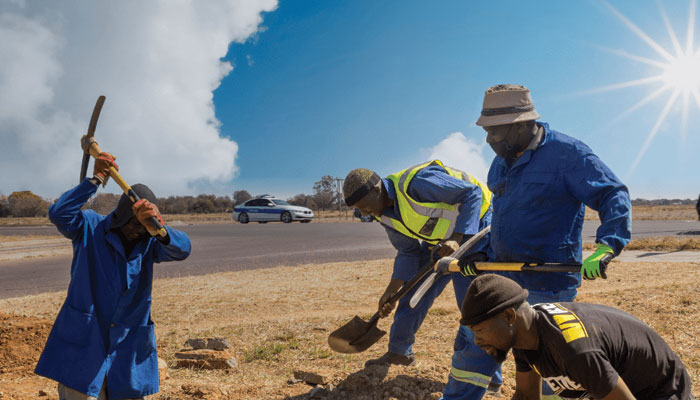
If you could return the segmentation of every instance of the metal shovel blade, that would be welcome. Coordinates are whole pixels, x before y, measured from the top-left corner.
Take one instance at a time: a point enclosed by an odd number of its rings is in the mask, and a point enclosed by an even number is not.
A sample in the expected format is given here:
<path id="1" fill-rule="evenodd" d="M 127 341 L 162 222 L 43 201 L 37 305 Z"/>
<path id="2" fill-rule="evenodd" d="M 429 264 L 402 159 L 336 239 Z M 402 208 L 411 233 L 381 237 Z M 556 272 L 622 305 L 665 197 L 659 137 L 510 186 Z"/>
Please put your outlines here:
<path id="1" fill-rule="evenodd" d="M 387 333 L 377 327 L 377 319 L 373 318 L 374 322 L 368 322 L 356 315 L 353 319 L 330 334 L 328 338 L 328 344 L 334 351 L 347 354 L 358 353 L 364 351 L 370 347 L 384 336 Z"/>

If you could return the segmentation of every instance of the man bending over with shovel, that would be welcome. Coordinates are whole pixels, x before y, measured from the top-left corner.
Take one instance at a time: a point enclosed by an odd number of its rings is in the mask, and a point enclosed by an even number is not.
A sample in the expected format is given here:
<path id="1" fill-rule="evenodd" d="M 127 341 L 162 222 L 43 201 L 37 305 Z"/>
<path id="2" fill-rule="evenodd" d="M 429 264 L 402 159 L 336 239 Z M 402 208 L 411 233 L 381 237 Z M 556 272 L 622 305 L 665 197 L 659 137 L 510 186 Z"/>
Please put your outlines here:
<path id="1" fill-rule="evenodd" d="M 527 302 L 528 292 L 512 280 L 495 274 L 486 274 L 474 279 L 469 288 L 461 309 L 462 317 L 460 323 L 468 326 L 474 331 L 476 343 L 499 362 L 504 360 L 508 352 L 512 348 L 516 366 L 514 399 L 535 400 L 542 398 L 541 382 L 543 379 L 558 397 L 569 399 L 592 399 L 615 400 L 652 399 L 693 400 L 690 378 L 682 362 L 663 339 L 647 325 L 625 312 L 607 306 L 574 302 L 543 303 L 532 306 Z"/>
<path id="2" fill-rule="evenodd" d="M 397 250 L 392 277 L 384 293 L 379 300 L 378 311 L 380 317 L 387 317 L 395 306 L 389 299 L 406 282 L 416 275 L 421 267 L 432 260 L 432 247 L 440 244 L 437 256 L 448 256 L 458 249 L 460 244 L 489 225 L 491 218 L 491 194 L 485 185 L 466 173 L 443 165 L 438 159 L 408 168 L 382 179 L 373 171 L 366 169 L 355 169 L 348 174 L 344 182 L 343 189 L 346 205 L 357 208 L 365 215 L 372 215 L 384 225 L 391 243 Z M 367 361 L 365 366 L 387 364 L 413 365 L 416 359 L 412 349 L 416 334 L 428 310 L 450 280 L 453 284 L 458 305 L 462 302 L 471 278 L 456 273 L 439 277 L 415 309 L 409 306 L 409 300 L 415 288 L 400 299 L 390 332 L 388 352 L 377 359 Z M 466 327 L 462 327 L 458 332 L 455 344 L 454 363 L 465 368 L 472 368 L 477 375 L 482 359 L 489 365 L 493 363 L 490 357 L 475 345 L 467 346 L 470 335 L 465 332 Z M 467 251 L 467 256 L 486 251 L 488 238 L 484 238 Z M 500 374 L 492 385 L 496 391 L 501 383 Z M 474 386 L 480 397 L 486 391 L 479 386 Z"/>
<path id="3" fill-rule="evenodd" d="M 57 317 L 35 370 L 37 374 L 58 381 L 59 400 L 110 399 L 125 399 L 142 398 L 158 391 L 158 366 L 154 326 L 150 316 L 153 263 L 186 259 L 190 252 L 190 240 L 185 233 L 166 227 L 167 235 L 155 237 L 157 230 L 151 221 L 154 216 L 162 223 L 155 196 L 147 186 L 138 184 L 131 187 L 142 200 L 133 204 L 126 195 L 122 195 L 117 207 L 111 214 L 104 216 L 81 208 L 97 190 L 99 184 L 105 184 L 111 167 L 117 169 L 114 157 L 107 153 L 101 153 L 95 162 L 93 178 L 85 178 L 79 185 L 63 194 L 49 209 L 49 218 L 63 235 L 72 240 L 74 256 L 71 267 L 71 280 L 65 301 Z"/>

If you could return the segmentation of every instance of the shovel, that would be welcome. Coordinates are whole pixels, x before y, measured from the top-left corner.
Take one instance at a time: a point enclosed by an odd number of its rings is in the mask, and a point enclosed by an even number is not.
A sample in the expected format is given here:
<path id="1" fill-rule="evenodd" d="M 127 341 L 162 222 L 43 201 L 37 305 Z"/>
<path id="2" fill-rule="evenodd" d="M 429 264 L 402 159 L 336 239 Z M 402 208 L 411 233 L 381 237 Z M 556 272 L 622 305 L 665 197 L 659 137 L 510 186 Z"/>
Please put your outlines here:
<path id="1" fill-rule="evenodd" d="M 333 332 L 328 336 L 328 343 L 331 349 L 337 352 L 348 354 L 363 352 L 370 347 L 384 336 L 387 332 L 378 328 L 377 324 L 380 317 L 377 311 L 368 321 L 365 321 L 357 315 L 350 321 Z M 412 289 L 427 275 L 434 270 L 432 259 L 410 280 L 403 285 L 400 290 L 392 295 L 387 302 L 392 303 L 396 302 Z M 490 228 L 489 226 L 475 235 L 462 245 L 451 255 L 459 257 L 489 232 Z M 439 245 L 432 251 L 435 253 L 439 250 Z"/>

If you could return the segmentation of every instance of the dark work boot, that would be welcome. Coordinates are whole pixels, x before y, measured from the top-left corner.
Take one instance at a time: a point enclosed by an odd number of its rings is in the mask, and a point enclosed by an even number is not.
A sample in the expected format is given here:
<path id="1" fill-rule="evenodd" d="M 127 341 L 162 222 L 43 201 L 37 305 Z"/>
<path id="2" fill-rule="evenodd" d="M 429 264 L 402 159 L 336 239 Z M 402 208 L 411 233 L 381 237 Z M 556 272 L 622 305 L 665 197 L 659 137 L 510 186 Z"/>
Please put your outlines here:
<path id="1" fill-rule="evenodd" d="M 415 354 L 406 355 L 402 355 L 397 353 L 392 352 L 388 352 L 378 358 L 369 360 L 365 363 L 365 367 L 373 365 L 387 365 L 391 364 L 398 365 L 410 366 L 415 365 L 416 361 Z"/>

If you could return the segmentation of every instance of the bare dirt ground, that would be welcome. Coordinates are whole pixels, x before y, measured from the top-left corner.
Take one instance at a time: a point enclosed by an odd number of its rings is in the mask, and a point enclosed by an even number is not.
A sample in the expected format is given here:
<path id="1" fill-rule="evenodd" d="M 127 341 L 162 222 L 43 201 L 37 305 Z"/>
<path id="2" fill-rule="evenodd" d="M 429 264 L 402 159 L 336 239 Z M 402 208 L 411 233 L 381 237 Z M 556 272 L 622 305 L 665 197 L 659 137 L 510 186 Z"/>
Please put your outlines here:
<path id="1" fill-rule="evenodd" d="M 327 399 L 437 399 L 442 391 L 449 371 L 452 343 L 458 324 L 459 312 L 451 290 L 446 290 L 430 311 L 419 333 L 414 347 L 419 361 L 417 366 L 363 369 L 363 362 L 386 351 L 387 337 L 362 354 L 344 355 L 332 352 L 327 345 L 327 335 L 356 315 L 366 319 L 375 311 L 376 303 L 390 275 L 392 260 L 326 264 L 224 273 L 206 276 L 159 280 L 154 283 L 153 318 L 156 323 L 159 355 L 170 367 L 159 393 L 150 398 L 162 400 L 217 399 L 310 399 L 311 386 L 292 380 L 295 369 L 324 375 L 331 384 L 316 390 Z M 577 300 L 611 305 L 633 314 L 659 332 L 683 360 L 690 373 L 696 398 L 700 392 L 700 263 L 637 263 L 613 262 L 609 279 L 584 282 Z M 0 300 L 0 399 L 56 399 L 54 382 L 31 374 L 65 293 L 61 292 Z M 174 368 L 174 353 L 183 348 L 186 339 L 196 337 L 224 337 L 230 342 L 239 366 L 228 372 Z M 504 365 L 504 398 L 511 398 L 514 382 L 514 366 L 510 358 Z M 379 328 L 388 329 L 391 320 L 380 320 Z"/>
<path id="2" fill-rule="evenodd" d="M 51 236 L 30 235 L 26 236 L 0 236 L 0 261 L 4 261 L 33 258 L 70 255 L 72 252 L 71 242 L 67 239 L 61 236 Z"/>

